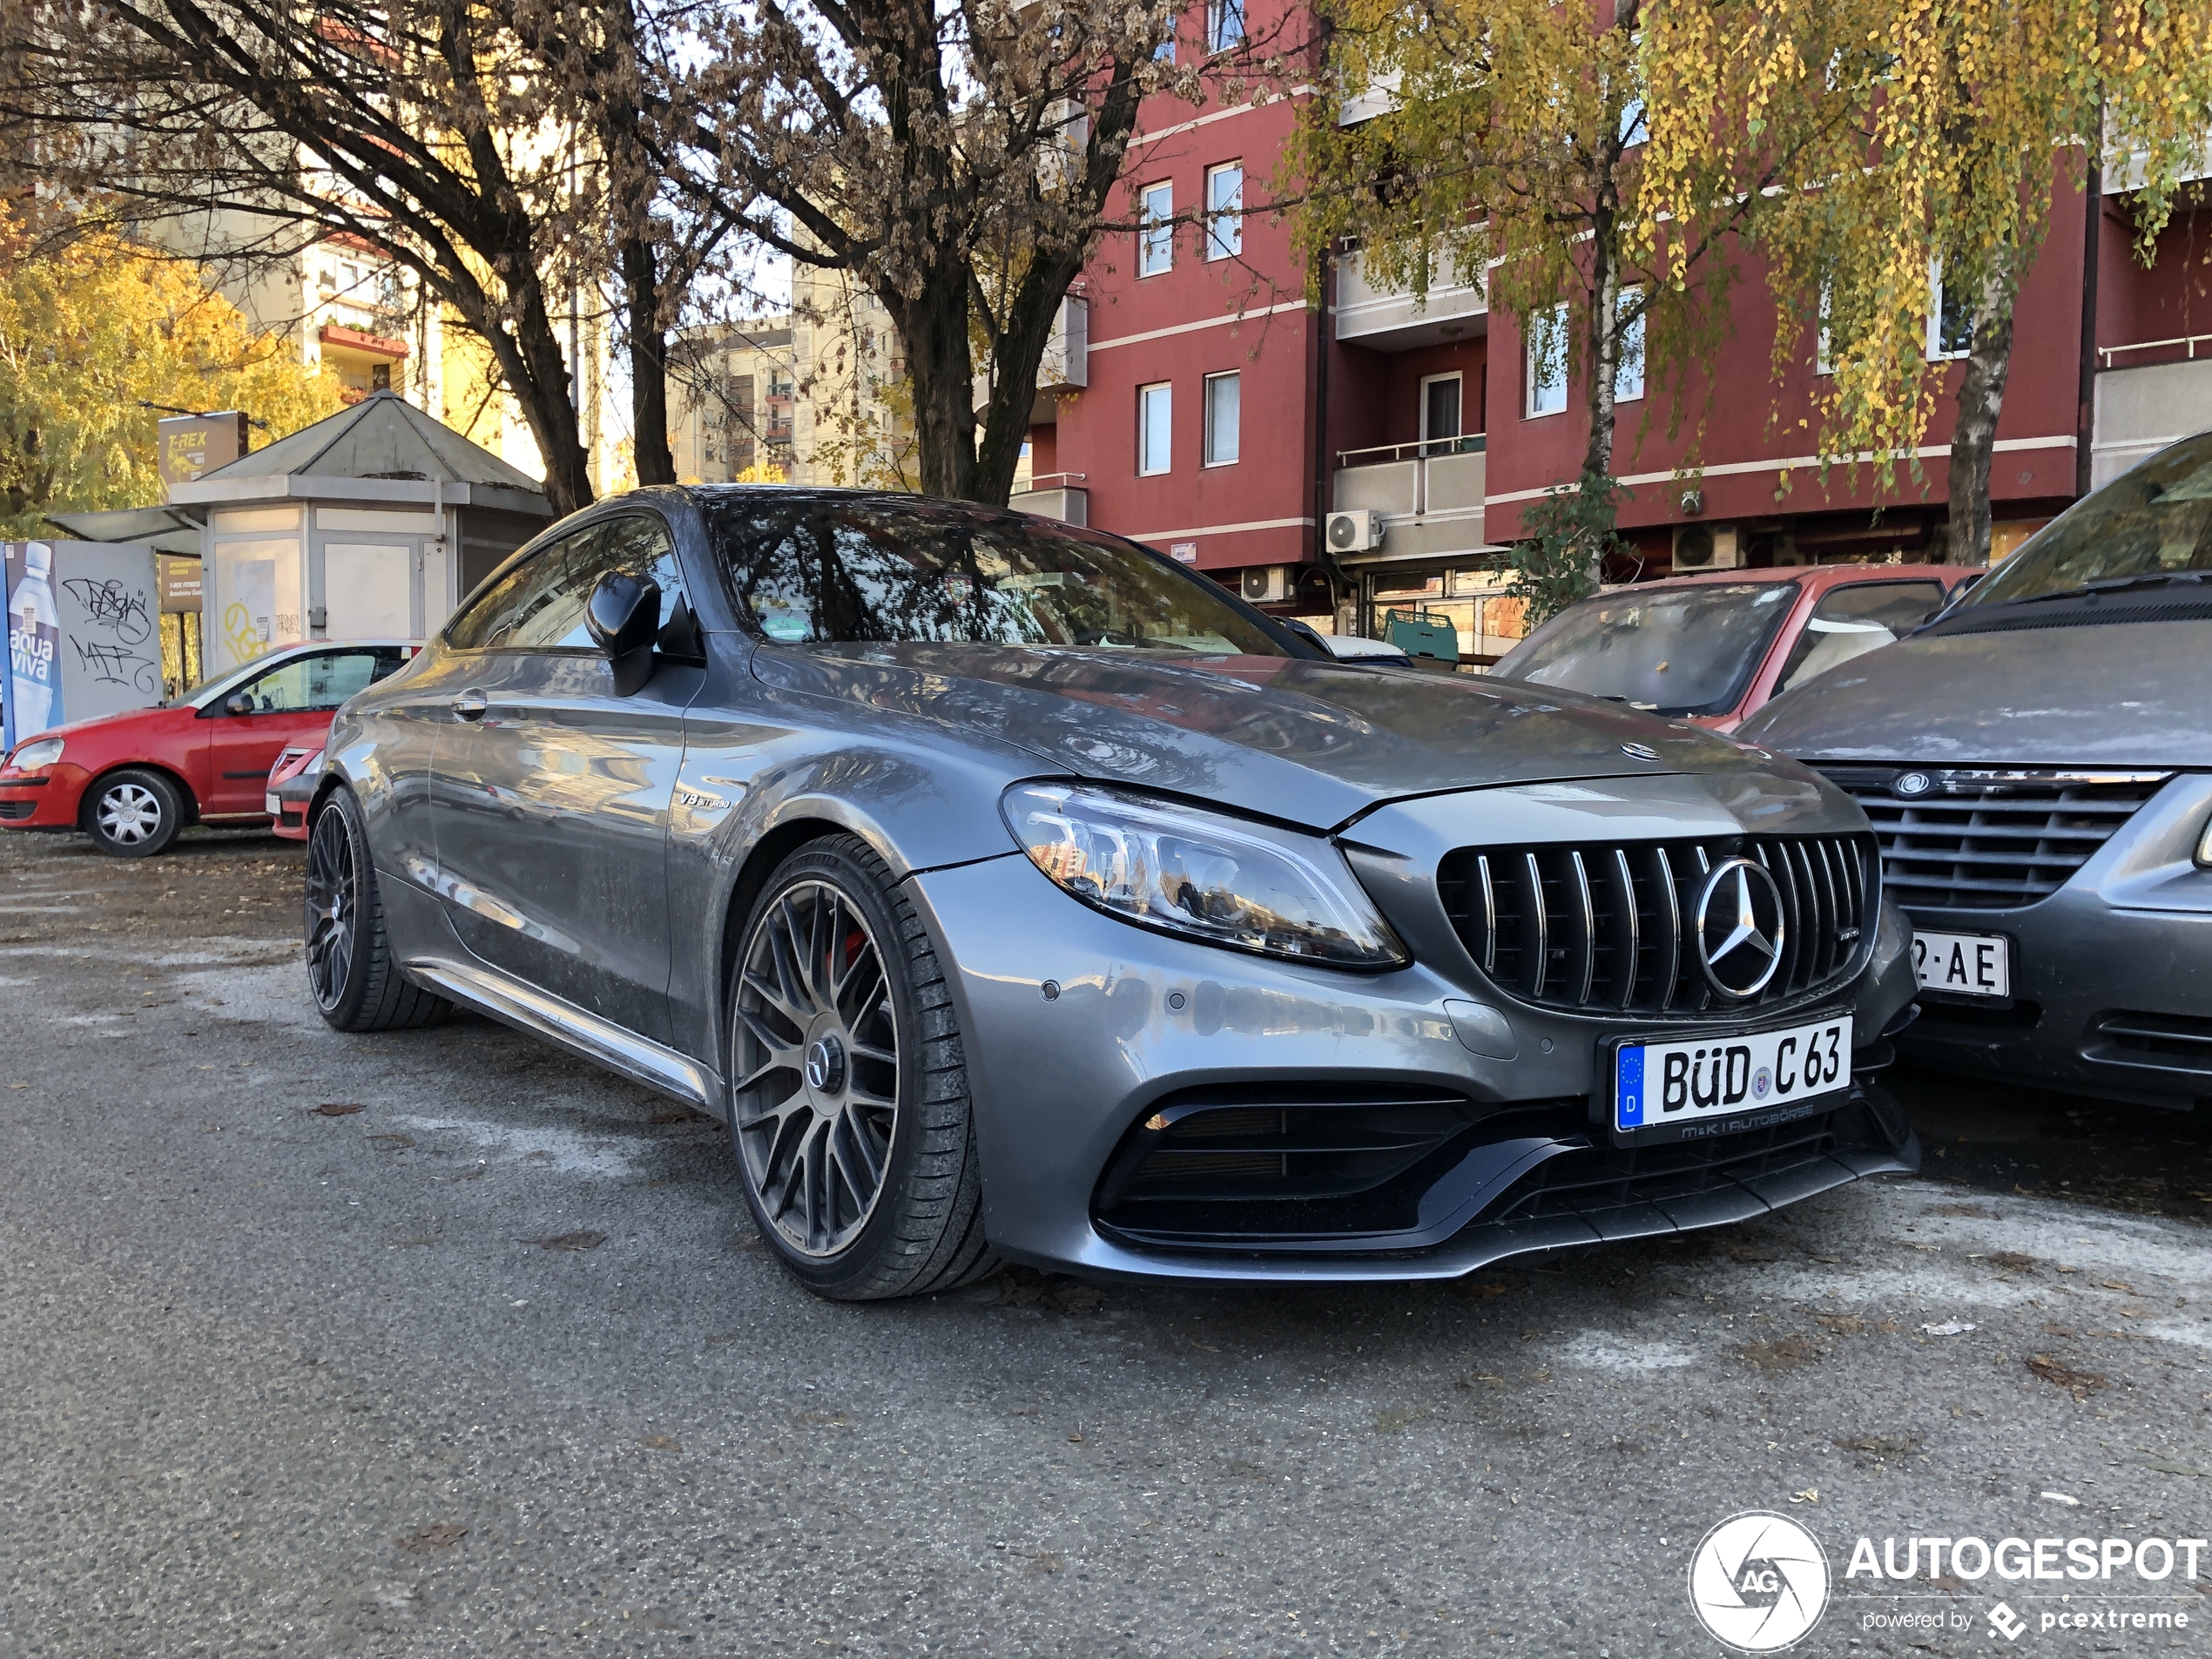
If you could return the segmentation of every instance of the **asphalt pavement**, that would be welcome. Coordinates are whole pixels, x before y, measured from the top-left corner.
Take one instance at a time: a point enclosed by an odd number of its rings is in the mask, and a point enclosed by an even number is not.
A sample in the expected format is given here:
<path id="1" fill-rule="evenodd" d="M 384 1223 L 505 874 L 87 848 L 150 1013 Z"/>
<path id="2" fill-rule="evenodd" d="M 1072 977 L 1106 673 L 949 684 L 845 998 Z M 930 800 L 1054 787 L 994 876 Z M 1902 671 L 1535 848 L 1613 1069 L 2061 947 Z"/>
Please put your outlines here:
<path id="1" fill-rule="evenodd" d="M 2212 1188 L 2202 1119 L 1905 1078 L 1932 1155 L 1921 1178 L 1863 1183 L 1749 1226 L 1506 1265 L 1454 1285 L 1264 1289 L 1082 1283 L 1022 1271 L 937 1299 L 856 1307 L 819 1303 L 787 1281 L 752 1235 L 718 1125 L 485 1021 L 372 1038 L 331 1033 L 307 999 L 297 946 L 300 850 L 261 835 L 193 833 L 162 860 L 113 862 L 80 840 L 0 834 L 0 1656 L 469 1655 L 506 1650 L 737 1655 L 1716 1655 L 1686 1588 L 1692 1548 L 1724 1516 L 1764 1508 L 1803 1522 L 1826 1548 L 1835 1593 L 1800 1653 L 2188 1652 L 2212 1626 L 2212 1557 L 2157 1581 L 1846 1576 L 1858 1537 L 2177 1539 L 2212 1534 Z M 2098 1606 L 2166 1615 L 2157 1629 L 2044 1628 L 2044 1616 Z M 2010 1642 L 1988 1622 L 2001 1598 L 2023 1632 Z"/>

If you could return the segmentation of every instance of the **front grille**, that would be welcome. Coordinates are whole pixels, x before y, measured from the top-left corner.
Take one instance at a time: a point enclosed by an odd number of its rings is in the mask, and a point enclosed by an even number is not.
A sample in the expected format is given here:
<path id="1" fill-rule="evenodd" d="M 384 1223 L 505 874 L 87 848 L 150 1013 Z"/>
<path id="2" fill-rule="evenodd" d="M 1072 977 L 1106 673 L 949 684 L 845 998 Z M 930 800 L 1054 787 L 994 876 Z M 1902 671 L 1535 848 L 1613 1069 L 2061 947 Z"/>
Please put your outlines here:
<path id="1" fill-rule="evenodd" d="M 1927 909 L 2006 909 L 2033 904 L 2054 893 L 2158 791 L 2170 773 L 2121 771 L 1834 765 L 1820 769 L 1867 812 L 1882 847 L 1884 875 L 1892 895 L 1907 907 Z M 1899 796 L 1894 785 L 1910 775 L 1930 779 L 1929 793 Z"/>
<path id="2" fill-rule="evenodd" d="M 1681 841 L 1457 849 L 1439 867 L 1440 897 L 1462 942 L 1490 980 L 1528 1002 L 1563 1010 L 1677 1016 L 1757 1007 L 1812 993 L 1842 981 L 1854 967 L 1876 907 L 1874 843 L 1865 835 L 1749 836 Z M 1772 875 L 1782 896 L 1783 961 L 1765 988 L 1749 999 L 1724 998 L 1711 988 L 1703 972 L 1693 921 L 1699 894 L 1711 869 L 1738 855 L 1753 859 Z"/>
<path id="3" fill-rule="evenodd" d="M 1596 1145 L 1557 1155 L 1543 1163 L 1482 1214 L 1484 1222 L 1516 1222 L 1563 1217 L 1588 1217 L 1643 1204 L 1661 1208 L 1712 1190 L 1733 1187 L 1826 1157 L 1838 1147 L 1834 1111 L 1747 1133 L 1709 1139 L 1621 1148 Z"/>
<path id="4" fill-rule="evenodd" d="M 2107 1014 L 2096 1022 L 2095 1028 L 2121 1055 L 2140 1056 L 2171 1069 L 2201 1071 L 2212 1076 L 2212 1018 L 2197 1016 L 2123 1010 Z"/>

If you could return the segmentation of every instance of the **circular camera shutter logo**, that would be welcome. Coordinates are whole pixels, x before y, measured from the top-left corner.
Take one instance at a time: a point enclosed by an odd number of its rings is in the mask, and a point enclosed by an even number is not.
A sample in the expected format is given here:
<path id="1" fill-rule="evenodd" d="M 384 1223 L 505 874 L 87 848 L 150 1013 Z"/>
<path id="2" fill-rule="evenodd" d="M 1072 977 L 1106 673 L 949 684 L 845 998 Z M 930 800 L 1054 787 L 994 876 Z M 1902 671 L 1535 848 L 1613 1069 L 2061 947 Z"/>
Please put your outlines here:
<path id="1" fill-rule="evenodd" d="M 1753 1654 L 1775 1653 L 1792 1646 L 1813 1629 L 1825 1610 L 1831 1589 L 1829 1566 L 1823 1548 L 1807 1529 L 1786 1515 L 1755 1511 L 1737 1514 L 1720 1523 L 1704 1537 L 1691 1558 L 1689 1578 L 1690 1601 L 1699 1620 L 1713 1638 L 1738 1651 Z"/>
<path id="2" fill-rule="evenodd" d="M 1693 919 L 1706 977 L 1716 990 L 1730 998 L 1746 1000 L 1766 988 L 1780 967 L 1784 934 L 1780 891 L 1774 879 L 1761 864 L 1740 856 L 1723 862 L 1711 872 L 1700 894 Z"/>

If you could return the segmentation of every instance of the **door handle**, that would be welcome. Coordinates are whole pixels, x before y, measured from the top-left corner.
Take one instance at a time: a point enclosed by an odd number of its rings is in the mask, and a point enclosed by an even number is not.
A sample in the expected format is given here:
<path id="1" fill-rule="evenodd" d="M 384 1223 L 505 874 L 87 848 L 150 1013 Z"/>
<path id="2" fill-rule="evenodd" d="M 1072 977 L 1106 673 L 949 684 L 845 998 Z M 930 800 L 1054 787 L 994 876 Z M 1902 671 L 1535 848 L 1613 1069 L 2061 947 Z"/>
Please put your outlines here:
<path id="1" fill-rule="evenodd" d="M 475 721 L 482 718 L 489 708 L 489 699 L 482 690 L 470 689 L 457 695 L 453 698 L 450 706 L 455 718 L 464 721 Z"/>

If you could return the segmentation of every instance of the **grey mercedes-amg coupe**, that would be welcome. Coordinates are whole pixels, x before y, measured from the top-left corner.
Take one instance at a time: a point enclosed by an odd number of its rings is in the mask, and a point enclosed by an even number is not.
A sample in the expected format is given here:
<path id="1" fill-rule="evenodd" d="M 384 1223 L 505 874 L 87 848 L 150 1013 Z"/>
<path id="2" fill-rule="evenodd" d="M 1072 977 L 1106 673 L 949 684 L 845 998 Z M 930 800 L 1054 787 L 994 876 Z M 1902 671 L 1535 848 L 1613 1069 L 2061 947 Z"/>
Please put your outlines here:
<path id="1" fill-rule="evenodd" d="M 1030 517 L 900 496 L 708 486 L 636 491 L 557 524 L 489 577 L 406 670 L 356 697 L 336 718 L 313 810 L 307 906 L 309 980 L 327 1019 L 348 1032 L 422 1024 L 457 1004 L 492 1015 L 725 1119 L 760 1236 L 807 1287 L 851 1299 L 947 1289 L 1007 1258 L 1083 1271 L 1248 1280 L 1453 1277 L 1500 1257 L 1739 1220 L 1871 1173 L 1916 1168 L 1919 1150 L 1897 1106 L 1870 1080 L 1912 1009 L 1916 979 L 1865 815 L 1844 792 L 1789 759 L 1546 687 L 1341 663 L 1205 578 L 1128 541 Z"/>

